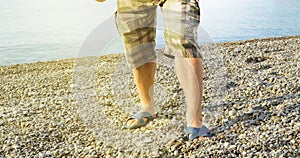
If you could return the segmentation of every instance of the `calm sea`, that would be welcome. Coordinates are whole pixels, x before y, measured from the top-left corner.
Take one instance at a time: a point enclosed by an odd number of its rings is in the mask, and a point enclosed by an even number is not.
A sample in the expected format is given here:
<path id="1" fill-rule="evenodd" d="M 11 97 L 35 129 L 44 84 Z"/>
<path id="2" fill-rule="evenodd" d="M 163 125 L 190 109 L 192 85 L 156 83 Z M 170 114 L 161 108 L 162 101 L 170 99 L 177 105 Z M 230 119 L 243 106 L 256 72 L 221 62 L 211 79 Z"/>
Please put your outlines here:
<path id="1" fill-rule="evenodd" d="M 116 0 L 108 0 L 104 3 L 98 3 L 93 0 L 53 0 L 49 1 L 31 0 L 0 0 L 0 65 L 6 65 L 53 60 L 76 57 L 82 44 L 90 33 L 100 24 L 111 17 L 116 9 Z M 201 8 L 201 26 L 209 35 L 214 42 L 221 42 L 279 36 L 300 35 L 300 0 L 203 0 L 200 2 Z M 157 40 L 158 46 L 163 44 L 163 36 L 161 31 L 158 31 Z M 122 50 L 121 46 L 117 50 Z"/>

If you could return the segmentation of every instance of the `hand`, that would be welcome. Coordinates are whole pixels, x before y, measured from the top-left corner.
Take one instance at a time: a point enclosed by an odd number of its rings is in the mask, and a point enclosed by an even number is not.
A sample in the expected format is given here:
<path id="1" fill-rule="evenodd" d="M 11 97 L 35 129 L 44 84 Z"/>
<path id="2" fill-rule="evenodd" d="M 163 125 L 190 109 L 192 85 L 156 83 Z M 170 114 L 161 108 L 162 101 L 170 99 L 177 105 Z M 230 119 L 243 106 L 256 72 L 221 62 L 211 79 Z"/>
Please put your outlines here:
<path id="1" fill-rule="evenodd" d="M 95 0 L 98 2 L 104 2 L 106 0 Z"/>

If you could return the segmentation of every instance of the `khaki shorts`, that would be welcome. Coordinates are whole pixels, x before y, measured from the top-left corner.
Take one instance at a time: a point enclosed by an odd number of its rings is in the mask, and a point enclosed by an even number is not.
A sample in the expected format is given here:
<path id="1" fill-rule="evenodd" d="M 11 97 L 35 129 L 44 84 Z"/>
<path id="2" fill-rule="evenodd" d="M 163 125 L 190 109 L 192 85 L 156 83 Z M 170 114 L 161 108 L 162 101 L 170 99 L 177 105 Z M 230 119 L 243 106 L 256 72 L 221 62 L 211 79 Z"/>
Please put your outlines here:
<path id="1" fill-rule="evenodd" d="M 118 9 L 115 16 L 116 25 L 125 48 L 125 56 L 130 68 L 136 68 L 144 64 L 155 60 L 156 58 L 155 44 L 156 26 L 156 10 L 157 6 L 160 6 L 162 10 L 164 21 L 164 32 L 166 43 L 165 54 L 178 57 L 191 58 L 197 58 L 201 57 L 197 40 L 197 31 L 200 20 L 200 9 L 198 4 L 198 0 L 125 0 L 118 0 Z"/>

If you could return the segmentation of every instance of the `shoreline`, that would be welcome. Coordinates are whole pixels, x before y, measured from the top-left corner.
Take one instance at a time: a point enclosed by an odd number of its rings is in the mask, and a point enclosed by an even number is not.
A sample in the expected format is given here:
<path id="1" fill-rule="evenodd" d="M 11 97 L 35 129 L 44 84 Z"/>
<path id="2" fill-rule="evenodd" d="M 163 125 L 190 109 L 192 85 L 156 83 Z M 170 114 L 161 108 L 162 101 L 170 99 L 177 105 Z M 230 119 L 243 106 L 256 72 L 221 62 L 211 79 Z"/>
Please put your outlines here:
<path id="1" fill-rule="evenodd" d="M 131 74 L 121 54 L 106 55 L 99 57 L 92 57 L 65 59 L 55 61 L 39 62 L 6 66 L 0 66 L 0 157 L 69 157 L 159 157 L 286 157 L 297 157 L 299 153 L 299 148 L 300 85 L 300 35 L 295 36 L 245 40 L 235 42 L 217 43 L 215 49 L 222 62 L 215 68 L 207 64 L 205 68 L 203 109 L 204 123 L 209 126 L 214 137 L 201 143 L 185 141 L 182 136 L 183 131 L 185 102 L 172 67 L 172 60 L 160 55 L 156 78 L 156 101 L 157 119 L 140 129 L 136 130 L 128 130 L 123 128 L 124 121 L 133 113 L 138 110 L 138 98 Z M 217 106 L 211 104 L 216 98 L 217 86 L 223 87 L 220 101 Z"/>
<path id="2" fill-rule="evenodd" d="M 244 40 L 231 41 L 227 42 L 213 42 L 218 45 L 220 44 L 227 45 L 239 43 L 241 44 L 246 42 L 263 41 L 272 40 L 292 38 L 298 38 L 300 35 L 294 35 L 290 36 L 284 36 L 272 37 L 260 38 L 256 38 Z M 55 60 L 42 61 L 38 61 L 26 63 L 19 63 L 7 65 L 0 65 L 0 67 L 14 66 L 17 65 L 27 64 L 42 63 L 52 62 L 64 60 L 73 60 L 78 58 L 76 57 L 72 58 L 67 58 Z M 110 54 L 104 54 L 104 56 L 107 55 L 112 55 Z M 94 56 L 92 57 L 96 57 L 98 56 Z M 121 52 L 120 54 L 122 54 Z M 114 53 L 113 55 L 115 55 Z"/>

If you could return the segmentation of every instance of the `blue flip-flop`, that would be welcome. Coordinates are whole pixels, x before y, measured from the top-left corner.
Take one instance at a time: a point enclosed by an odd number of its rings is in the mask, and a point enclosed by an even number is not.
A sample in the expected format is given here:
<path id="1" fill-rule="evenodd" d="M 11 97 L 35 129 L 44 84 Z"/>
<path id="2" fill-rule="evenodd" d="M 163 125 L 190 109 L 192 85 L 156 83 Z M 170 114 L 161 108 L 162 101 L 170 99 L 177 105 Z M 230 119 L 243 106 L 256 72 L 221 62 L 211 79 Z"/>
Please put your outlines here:
<path id="1" fill-rule="evenodd" d="M 205 126 L 203 124 L 201 128 L 189 127 L 185 127 L 184 131 L 188 140 L 194 140 L 195 138 L 202 137 L 206 137 L 210 138 L 213 136 L 210 134 L 210 130 Z"/>
<path id="2" fill-rule="evenodd" d="M 126 126 L 125 127 L 129 129 L 134 129 L 139 128 L 146 125 L 151 121 L 153 120 L 153 116 L 150 113 L 146 112 L 141 112 L 136 114 L 135 114 L 130 117 L 126 122 Z M 138 120 L 138 124 L 132 125 L 127 125 L 127 122 L 132 119 L 134 119 Z M 146 118 L 149 119 L 145 122 L 143 118 Z"/>

